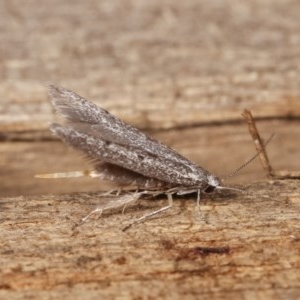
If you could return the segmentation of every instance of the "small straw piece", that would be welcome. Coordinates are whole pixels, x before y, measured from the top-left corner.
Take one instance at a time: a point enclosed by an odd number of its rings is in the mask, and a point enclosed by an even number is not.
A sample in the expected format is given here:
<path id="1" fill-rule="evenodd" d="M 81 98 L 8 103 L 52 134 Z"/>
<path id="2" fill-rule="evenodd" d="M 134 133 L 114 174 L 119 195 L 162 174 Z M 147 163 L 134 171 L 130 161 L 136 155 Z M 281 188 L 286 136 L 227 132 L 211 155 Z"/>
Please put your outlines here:
<path id="1" fill-rule="evenodd" d="M 298 171 L 288 171 L 286 170 L 274 171 L 270 164 L 266 151 L 265 147 L 268 142 L 268 140 L 266 144 L 263 143 L 256 126 L 255 121 L 250 111 L 245 109 L 242 115 L 246 120 L 248 125 L 249 131 L 252 137 L 260 158 L 263 168 L 264 169 L 266 173 L 268 178 L 279 179 L 300 179 L 300 172 Z M 271 137 L 269 140 L 273 137 L 271 135 Z"/>
<path id="2" fill-rule="evenodd" d="M 255 121 L 250 111 L 245 109 L 242 115 L 246 120 L 247 122 L 249 131 L 252 137 L 258 153 L 259 153 L 259 157 L 263 168 L 265 171 L 268 178 L 272 178 L 274 173 L 274 172 L 270 164 L 266 151 L 265 146 L 259 134 L 256 126 Z"/>

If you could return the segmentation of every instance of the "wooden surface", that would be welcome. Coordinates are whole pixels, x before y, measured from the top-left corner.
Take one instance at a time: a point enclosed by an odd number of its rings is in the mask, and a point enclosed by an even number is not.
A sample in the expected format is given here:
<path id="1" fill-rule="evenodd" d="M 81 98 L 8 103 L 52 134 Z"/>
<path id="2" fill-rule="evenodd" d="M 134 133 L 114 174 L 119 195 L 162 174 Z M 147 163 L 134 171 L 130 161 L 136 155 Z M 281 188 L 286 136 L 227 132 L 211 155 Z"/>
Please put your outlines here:
<path id="1" fill-rule="evenodd" d="M 31 298 L 47 299 L 51 298 L 86 299 L 112 299 L 165 298 L 210 299 L 214 298 L 231 299 L 244 298 L 297 299 L 299 294 L 299 267 L 300 261 L 299 250 L 300 236 L 299 212 L 300 208 L 299 185 L 296 181 L 272 181 L 253 184 L 247 188 L 249 195 L 238 195 L 214 196 L 214 200 L 204 201 L 201 207 L 201 216 L 197 215 L 194 198 L 175 201 L 174 208 L 166 217 L 155 219 L 133 227 L 126 232 L 120 231 L 124 226 L 140 215 L 164 205 L 166 201 L 141 201 L 139 206 L 127 209 L 124 214 L 105 215 L 97 221 L 91 221 L 72 231 L 72 226 L 100 200 L 97 194 L 85 193 L 62 196 L 46 196 L 7 198 L 1 201 L 1 208 L 6 214 L 1 226 L 1 260 L 2 276 L 0 298 L 18 299 L 21 295 Z M 219 248 L 220 253 L 202 253 L 200 247 Z"/>
<path id="2" fill-rule="evenodd" d="M 165 199 L 144 200 L 122 213 L 107 214 L 72 231 L 72 226 L 104 198 L 97 192 L 109 189 L 112 185 L 87 178 L 72 180 L 45 180 L 33 178 L 38 173 L 86 169 L 90 167 L 81 156 L 54 138 L 48 130 L 48 123 L 55 119 L 47 98 L 47 83 L 57 84 L 75 91 L 157 138 L 222 178 L 254 154 L 254 147 L 240 112 L 247 107 L 258 120 L 257 125 L 264 139 L 275 131 L 275 137 L 268 147 L 271 163 L 275 170 L 299 170 L 300 102 L 300 37 L 299 0 L 227 1 L 136 1 L 32 1 L 1 1 L 0 36 L 0 253 L 0 299 L 246 299 L 298 299 L 300 295 L 300 248 L 299 221 L 300 209 L 299 181 L 266 180 L 259 162 L 255 161 L 228 183 L 246 188 L 247 194 L 222 193 L 203 199 L 200 216 L 195 209 L 195 196 L 176 199 L 173 209 L 161 217 L 136 226 L 123 233 L 121 229 L 136 218 L 165 204 Z"/>

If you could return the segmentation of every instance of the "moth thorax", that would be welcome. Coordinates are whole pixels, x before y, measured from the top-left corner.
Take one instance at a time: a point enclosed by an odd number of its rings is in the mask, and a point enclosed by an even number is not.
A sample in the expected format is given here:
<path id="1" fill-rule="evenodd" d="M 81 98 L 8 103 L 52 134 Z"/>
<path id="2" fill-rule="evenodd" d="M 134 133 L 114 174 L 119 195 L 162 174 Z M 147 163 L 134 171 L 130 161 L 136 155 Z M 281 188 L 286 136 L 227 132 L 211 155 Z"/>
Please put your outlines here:
<path id="1" fill-rule="evenodd" d="M 210 174 L 208 176 L 208 184 L 212 186 L 216 186 L 214 187 L 220 186 L 222 182 L 220 178 L 214 175 Z"/>

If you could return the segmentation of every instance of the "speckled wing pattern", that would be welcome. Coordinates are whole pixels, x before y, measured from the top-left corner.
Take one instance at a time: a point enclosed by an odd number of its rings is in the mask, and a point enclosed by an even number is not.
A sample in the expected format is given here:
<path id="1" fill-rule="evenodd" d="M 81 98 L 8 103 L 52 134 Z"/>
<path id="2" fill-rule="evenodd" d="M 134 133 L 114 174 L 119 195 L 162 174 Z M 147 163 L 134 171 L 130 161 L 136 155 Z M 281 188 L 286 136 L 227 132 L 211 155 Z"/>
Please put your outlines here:
<path id="1" fill-rule="evenodd" d="M 66 124 L 53 123 L 50 127 L 53 133 L 59 137 L 65 142 L 75 148 L 82 151 L 89 157 L 96 161 L 103 161 L 103 165 L 98 163 L 95 169 L 99 171 L 103 167 L 105 167 L 106 173 L 111 175 L 111 180 L 118 177 L 118 173 L 122 175 L 126 183 L 126 172 L 128 169 L 128 176 L 134 181 L 140 177 L 140 183 L 144 180 L 151 180 L 156 184 L 160 182 L 172 187 L 178 186 L 202 188 L 207 185 L 207 177 L 210 173 L 182 156 L 172 149 L 147 135 L 130 125 L 117 118 L 95 104 L 83 98 L 70 90 L 54 86 L 50 86 L 49 88 L 53 106 L 60 115 L 66 118 Z"/>

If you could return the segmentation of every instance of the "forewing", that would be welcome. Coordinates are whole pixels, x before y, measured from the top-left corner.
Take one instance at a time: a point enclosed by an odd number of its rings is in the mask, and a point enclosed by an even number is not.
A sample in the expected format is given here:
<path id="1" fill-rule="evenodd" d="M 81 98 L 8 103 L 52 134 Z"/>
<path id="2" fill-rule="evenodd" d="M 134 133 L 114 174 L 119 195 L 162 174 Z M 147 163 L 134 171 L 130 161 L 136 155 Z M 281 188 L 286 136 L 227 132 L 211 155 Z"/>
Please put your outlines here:
<path id="1" fill-rule="evenodd" d="M 161 188 L 170 188 L 171 186 L 166 183 L 156 179 L 147 177 L 140 174 L 124 168 L 119 166 L 101 161 L 95 161 L 94 166 L 94 173 L 93 171 L 94 176 L 100 179 L 109 180 L 114 182 L 122 186 L 134 186 L 140 188 L 151 190 Z"/>
<path id="2" fill-rule="evenodd" d="M 175 162 L 178 164 L 184 164 L 191 171 L 198 172 L 200 168 L 196 164 L 185 158 L 175 151 L 162 143 L 152 138 L 130 125 L 117 118 L 95 104 L 83 98 L 70 90 L 58 87 L 50 86 L 50 94 L 52 98 L 52 102 L 58 113 L 63 116 L 68 120 L 68 124 L 76 130 L 97 138 L 114 143 L 140 149 L 149 153 Z"/>
<path id="3" fill-rule="evenodd" d="M 204 180 L 206 174 L 204 169 L 200 169 L 197 175 L 191 171 L 189 167 L 184 164 L 179 164 L 173 160 L 169 160 L 164 157 L 157 156 L 145 151 L 125 145 L 118 144 L 97 138 L 89 135 L 83 132 L 77 131 L 74 128 L 57 124 L 51 124 L 51 130 L 65 142 L 77 149 L 82 151 L 92 158 L 102 160 L 110 164 L 113 164 L 140 174 L 146 177 L 155 179 L 175 185 L 192 186 L 201 186 L 205 183 Z"/>

